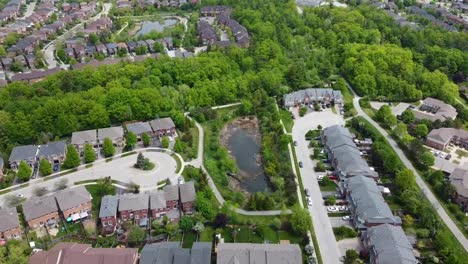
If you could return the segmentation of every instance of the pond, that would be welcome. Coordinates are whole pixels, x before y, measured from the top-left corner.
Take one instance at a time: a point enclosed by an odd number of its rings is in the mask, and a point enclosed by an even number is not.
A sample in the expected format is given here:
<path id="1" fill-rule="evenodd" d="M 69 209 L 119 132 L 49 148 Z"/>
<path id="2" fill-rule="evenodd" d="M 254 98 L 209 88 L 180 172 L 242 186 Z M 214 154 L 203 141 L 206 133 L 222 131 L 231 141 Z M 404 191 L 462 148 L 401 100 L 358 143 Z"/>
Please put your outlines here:
<path id="1" fill-rule="evenodd" d="M 145 21 L 141 24 L 141 28 L 136 34 L 136 36 L 147 34 L 152 31 L 154 30 L 158 32 L 163 32 L 166 27 L 174 26 L 178 23 L 178 19 L 165 19 L 162 23 L 159 21 Z"/>
<path id="2" fill-rule="evenodd" d="M 268 191 L 268 186 L 267 179 L 262 167 L 260 151 L 261 153 L 260 143 L 261 139 L 257 120 L 248 118 L 240 118 L 227 125 L 224 135 L 226 140 L 225 145 L 233 159 L 235 159 L 238 169 L 238 174 L 233 181 L 238 181 L 239 187 L 244 190 L 250 193 Z"/>

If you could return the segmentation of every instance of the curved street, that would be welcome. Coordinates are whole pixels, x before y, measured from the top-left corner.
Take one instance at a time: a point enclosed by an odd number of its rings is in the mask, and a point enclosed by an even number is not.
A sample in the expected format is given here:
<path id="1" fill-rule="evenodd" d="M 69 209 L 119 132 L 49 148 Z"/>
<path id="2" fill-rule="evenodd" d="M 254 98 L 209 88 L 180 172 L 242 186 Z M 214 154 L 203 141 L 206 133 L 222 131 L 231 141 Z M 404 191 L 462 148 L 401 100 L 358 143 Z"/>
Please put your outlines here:
<path id="1" fill-rule="evenodd" d="M 350 85 L 348 84 L 349 88 L 354 95 L 353 104 L 359 116 L 361 116 L 371 123 L 387 140 L 407 168 L 411 169 L 416 177 L 416 181 L 419 187 L 430 202 L 439 216 L 444 222 L 454 235 L 467 252 L 468 250 L 468 241 L 460 230 L 446 212 L 440 203 L 431 191 L 430 189 L 421 177 L 418 172 L 392 137 L 371 118 L 363 111 L 359 104 L 360 97 L 356 94 Z"/>

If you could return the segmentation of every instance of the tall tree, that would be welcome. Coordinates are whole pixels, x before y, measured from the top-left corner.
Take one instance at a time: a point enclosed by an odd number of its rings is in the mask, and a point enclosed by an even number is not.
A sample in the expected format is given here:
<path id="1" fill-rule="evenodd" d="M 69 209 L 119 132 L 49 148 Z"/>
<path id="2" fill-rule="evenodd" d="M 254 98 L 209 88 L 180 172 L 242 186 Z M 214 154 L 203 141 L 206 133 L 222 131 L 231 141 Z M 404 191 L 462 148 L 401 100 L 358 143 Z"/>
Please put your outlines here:
<path id="1" fill-rule="evenodd" d="M 144 147 L 149 147 L 151 143 L 151 138 L 147 133 L 143 133 L 142 135 L 142 139 Z"/>
<path id="2" fill-rule="evenodd" d="M 130 131 L 126 134 L 126 145 L 127 149 L 132 150 L 136 145 L 138 140 L 136 134 Z"/>
<path id="3" fill-rule="evenodd" d="M 294 232 L 298 234 L 302 234 L 303 235 L 307 233 L 307 232 L 310 228 L 312 224 L 311 219 L 309 212 L 305 209 L 299 208 L 294 208 L 291 215 L 290 220 L 291 226 Z"/>
<path id="4" fill-rule="evenodd" d="M 29 181 L 30 177 L 31 177 L 32 171 L 31 167 L 24 161 L 21 161 L 19 165 L 17 175 L 18 179 L 24 182 L 27 181 Z"/>
<path id="5" fill-rule="evenodd" d="M 80 164 L 80 158 L 78 153 L 76 149 L 73 145 L 68 145 L 67 148 L 67 153 L 66 158 L 63 164 L 63 167 L 67 169 L 75 168 L 79 166 Z"/>
<path id="6" fill-rule="evenodd" d="M 106 157 L 106 158 L 114 156 L 114 155 L 116 151 L 111 139 L 105 137 L 103 145 L 103 149 L 104 157 Z"/>
<path id="7" fill-rule="evenodd" d="M 41 159 L 40 162 L 39 166 L 39 170 L 41 174 L 41 175 L 46 176 L 52 174 L 52 166 L 50 162 L 46 159 Z"/>
<path id="8" fill-rule="evenodd" d="M 84 160 L 86 164 L 91 163 L 95 161 L 96 159 L 96 153 L 94 149 L 91 145 L 87 143 L 84 148 Z"/>

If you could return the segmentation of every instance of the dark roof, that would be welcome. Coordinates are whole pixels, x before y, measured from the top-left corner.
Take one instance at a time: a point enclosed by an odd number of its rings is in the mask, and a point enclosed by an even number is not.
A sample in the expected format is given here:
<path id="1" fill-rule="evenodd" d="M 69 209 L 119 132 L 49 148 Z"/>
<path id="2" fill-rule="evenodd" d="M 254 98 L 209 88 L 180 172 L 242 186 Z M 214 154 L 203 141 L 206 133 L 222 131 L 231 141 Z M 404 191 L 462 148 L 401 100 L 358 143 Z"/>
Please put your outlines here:
<path id="1" fill-rule="evenodd" d="M 263 244 L 241 243 L 219 243 L 217 250 L 217 264 L 246 264 L 269 263 L 276 263 L 299 264 L 303 264 L 301 249 L 297 244 Z"/>
<path id="2" fill-rule="evenodd" d="M 196 195 L 194 184 L 194 183 L 195 182 L 192 181 L 182 184 L 179 185 L 180 193 L 180 199 L 182 203 L 195 201 Z"/>
<path id="3" fill-rule="evenodd" d="M 126 124 L 126 128 L 128 132 L 132 132 L 138 135 L 145 133 L 151 133 L 152 131 L 151 127 L 148 122 L 134 122 L 136 123 L 132 123 Z"/>
<path id="4" fill-rule="evenodd" d="M 140 210 L 144 210 L 149 208 L 149 195 L 147 194 L 140 193 L 138 194 L 128 194 L 120 195 L 119 198 L 119 203 L 118 210 L 119 212 L 128 210 L 133 211 Z"/>
<path id="5" fill-rule="evenodd" d="M 166 200 L 169 201 L 179 200 L 179 190 L 178 186 L 174 185 L 165 185 L 163 189 L 164 191 Z"/>
<path id="6" fill-rule="evenodd" d="M 38 148 L 38 147 L 34 145 L 28 145 L 24 146 L 20 146 L 13 148 L 13 149 L 10 155 L 9 160 L 11 162 L 25 160 L 29 161 L 30 160 L 35 160 Z"/>
<path id="7" fill-rule="evenodd" d="M 32 197 L 22 204 L 24 217 L 26 221 L 27 221 L 58 211 L 57 204 L 54 196 L 50 195 L 49 196 L 39 197 Z"/>
<path id="8" fill-rule="evenodd" d="M 52 156 L 57 155 L 57 156 L 64 155 L 65 155 L 66 151 L 67 145 L 64 141 L 58 141 L 56 142 L 50 142 L 44 145 L 39 146 L 39 150 L 38 155 L 39 158 Z"/>
<path id="9" fill-rule="evenodd" d="M 76 188 L 62 190 L 56 193 L 55 197 L 59 206 L 62 211 L 73 208 L 86 203 L 90 202 L 92 199 L 92 197 L 85 187 L 86 186 L 80 185 L 82 186 L 74 187 Z"/>
<path id="10" fill-rule="evenodd" d="M 43 78 L 56 73 L 60 71 L 61 70 L 60 67 L 55 67 L 57 68 L 54 68 L 42 71 L 33 71 L 29 73 L 22 73 L 16 74 L 10 79 L 13 81 L 26 81 L 38 79 Z"/>
<path id="11" fill-rule="evenodd" d="M 0 219 L 1 217 L 0 226 L 0 232 L 3 232 L 14 229 L 20 226 L 18 215 L 16 208 L 17 207 L 13 207 L 11 208 L 4 208 L 0 209 Z"/>
<path id="12" fill-rule="evenodd" d="M 166 117 L 168 118 L 162 118 L 153 120 L 149 122 L 151 126 L 154 131 L 162 130 L 166 130 L 170 129 L 175 128 L 175 124 L 174 123 L 170 117 Z"/>
<path id="13" fill-rule="evenodd" d="M 144 248 L 142 249 L 140 259 L 140 264 L 211 264 L 211 254 L 212 246 L 211 242 L 197 242 L 193 243 L 192 249 L 185 249 L 181 248 L 179 243 L 173 242 L 161 242 L 163 243 L 150 244 L 146 244 Z"/>
<path id="14" fill-rule="evenodd" d="M 116 216 L 117 212 L 118 204 L 118 196 L 105 195 L 101 200 L 101 203 L 99 215 L 99 218 L 105 217 Z"/>

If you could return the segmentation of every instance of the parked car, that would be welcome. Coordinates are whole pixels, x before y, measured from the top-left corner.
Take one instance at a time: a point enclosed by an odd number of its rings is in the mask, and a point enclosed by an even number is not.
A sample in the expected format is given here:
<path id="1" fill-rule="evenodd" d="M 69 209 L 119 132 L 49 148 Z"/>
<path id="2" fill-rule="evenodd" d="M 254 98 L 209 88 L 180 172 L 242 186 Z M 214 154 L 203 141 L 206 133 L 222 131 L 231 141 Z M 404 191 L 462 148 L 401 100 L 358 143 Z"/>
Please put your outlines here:
<path id="1" fill-rule="evenodd" d="M 339 209 L 338 208 L 334 206 L 331 206 L 327 208 L 327 211 L 330 212 L 339 212 Z"/>
<path id="2" fill-rule="evenodd" d="M 450 160 L 451 158 L 451 154 L 448 154 L 445 158 L 446 160 Z"/>
<path id="3" fill-rule="evenodd" d="M 181 177 L 179 177 L 178 180 L 178 184 L 183 184 L 184 183 L 184 179 Z"/>
<path id="4" fill-rule="evenodd" d="M 308 196 L 307 198 L 307 202 L 308 206 L 312 206 L 312 201 Z"/>
<path id="5" fill-rule="evenodd" d="M 300 166 L 298 167 L 303 168 L 303 164 L 300 160 L 299 165 Z"/>
<path id="6" fill-rule="evenodd" d="M 309 190 L 310 189 L 305 188 L 304 191 L 306 196 L 309 197 L 311 194 Z"/>
<path id="7" fill-rule="evenodd" d="M 338 176 L 334 175 L 330 175 L 328 176 L 330 180 L 339 180 Z"/>
<path id="8" fill-rule="evenodd" d="M 53 167 L 53 171 L 56 172 L 59 170 L 59 164 L 57 163 L 55 163 Z"/>
<path id="9" fill-rule="evenodd" d="M 351 217 L 347 215 L 348 216 L 344 216 L 343 215 L 342 220 L 347 221 L 351 220 Z"/>
<path id="10" fill-rule="evenodd" d="M 321 175 L 322 176 L 317 176 L 317 180 L 320 181 L 325 177 Z"/>
<path id="11" fill-rule="evenodd" d="M 294 146 L 297 146 L 298 145 L 297 141 L 294 141 Z"/>
<path id="12" fill-rule="evenodd" d="M 22 194 L 18 194 L 17 197 L 22 198 L 24 198 L 24 195 Z"/>
<path id="13" fill-rule="evenodd" d="M 439 158 L 445 158 L 445 154 L 441 152 L 439 155 Z"/>

